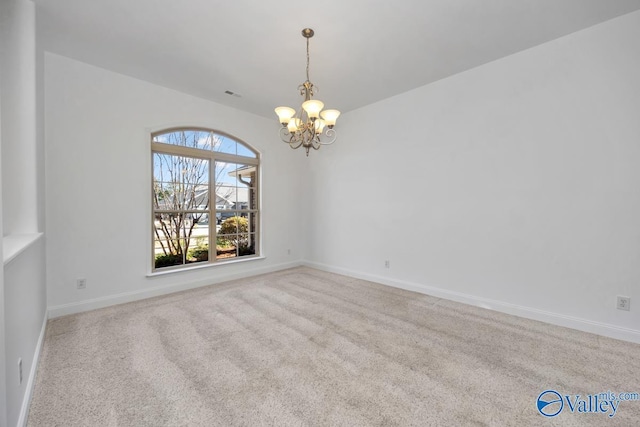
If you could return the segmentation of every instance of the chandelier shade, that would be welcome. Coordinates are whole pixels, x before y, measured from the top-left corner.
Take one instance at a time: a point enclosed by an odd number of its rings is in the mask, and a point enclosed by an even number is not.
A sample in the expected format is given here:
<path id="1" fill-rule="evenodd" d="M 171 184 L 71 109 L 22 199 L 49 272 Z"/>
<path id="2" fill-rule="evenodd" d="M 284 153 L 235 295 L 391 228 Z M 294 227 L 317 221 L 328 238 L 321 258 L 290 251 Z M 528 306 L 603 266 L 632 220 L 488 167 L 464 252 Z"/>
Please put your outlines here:
<path id="1" fill-rule="evenodd" d="M 279 118 L 280 122 L 283 126 L 286 126 L 294 115 L 296 113 L 294 109 L 289 107 L 276 107 L 275 111 Z"/>
<path id="2" fill-rule="evenodd" d="M 328 126 L 334 126 L 338 117 L 339 117 L 340 113 L 340 111 L 336 110 L 326 110 L 321 112 L 321 115 L 325 122 Z"/>
<path id="3" fill-rule="evenodd" d="M 341 112 L 334 109 L 323 110 L 324 102 L 312 98 L 316 89 L 309 79 L 309 39 L 315 34 L 312 29 L 306 28 L 302 30 L 302 34 L 306 39 L 307 55 L 306 80 L 298 88 L 304 100 L 297 112 L 293 108 L 282 106 L 275 108 L 281 127 L 279 132 L 281 139 L 293 149 L 304 147 L 308 157 L 310 149 L 318 150 L 323 145 L 331 144 L 336 141 L 335 123 Z"/>
<path id="4" fill-rule="evenodd" d="M 320 118 L 319 117 L 320 112 L 324 106 L 324 103 L 318 100 L 308 100 L 303 103 L 302 106 L 309 118 L 314 119 Z"/>

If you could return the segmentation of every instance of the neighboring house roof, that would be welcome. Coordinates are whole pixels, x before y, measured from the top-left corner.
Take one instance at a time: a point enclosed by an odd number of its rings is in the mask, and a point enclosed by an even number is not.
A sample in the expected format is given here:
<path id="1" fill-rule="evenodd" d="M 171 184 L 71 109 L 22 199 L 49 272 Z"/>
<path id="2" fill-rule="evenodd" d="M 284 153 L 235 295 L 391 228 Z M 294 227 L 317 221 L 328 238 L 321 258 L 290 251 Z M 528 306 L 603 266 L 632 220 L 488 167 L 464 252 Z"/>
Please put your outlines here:
<path id="1" fill-rule="evenodd" d="M 232 209 L 249 203 L 249 188 L 242 185 L 248 184 L 250 179 L 257 171 L 256 166 L 244 166 L 228 173 L 229 176 L 237 178 L 241 186 L 229 183 L 223 183 L 217 186 L 215 204 L 217 209 Z M 209 200 L 209 188 L 207 184 L 200 184 L 190 191 L 195 192 L 194 199 L 190 204 L 194 207 L 203 207 L 208 206 Z M 158 207 L 160 210 L 165 209 L 169 210 L 173 208 L 172 200 L 163 199 L 158 202 Z"/>
<path id="2" fill-rule="evenodd" d="M 245 187 L 227 186 L 222 185 L 217 187 L 215 204 L 218 209 L 233 209 L 238 205 L 247 204 L 249 200 L 249 189 Z M 209 204 L 209 190 L 207 185 L 199 185 L 194 189 L 195 194 L 194 199 L 190 204 L 195 208 L 199 207 L 203 208 Z M 164 209 L 168 210 L 173 209 L 173 201 L 170 199 L 163 199 L 158 201 L 158 209 L 162 210 Z"/>
<path id="3" fill-rule="evenodd" d="M 235 170 L 228 173 L 228 175 L 233 177 L 237 177 L 242 180 L 245 181 L 253 175 L 255 175 L 256 171 L 256 166 L 247 165 L 239 168 Z"/>

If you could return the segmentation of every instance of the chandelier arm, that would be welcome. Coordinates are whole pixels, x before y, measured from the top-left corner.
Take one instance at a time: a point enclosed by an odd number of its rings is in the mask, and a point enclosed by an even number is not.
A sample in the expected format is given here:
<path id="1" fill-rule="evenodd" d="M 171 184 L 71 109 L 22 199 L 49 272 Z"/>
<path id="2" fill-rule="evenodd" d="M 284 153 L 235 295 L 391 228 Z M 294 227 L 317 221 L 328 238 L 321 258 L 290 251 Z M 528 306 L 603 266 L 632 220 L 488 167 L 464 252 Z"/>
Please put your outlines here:
<path id="1" fill-rule="evenodd" d="M 301 142 L 296 145 L 292 144 L 294 143 L 289 144 L 290 148 L 295 150 L 296 149 L 300 148 L 302 146 L 302 142 Z"/>
<path id="2" fill-rule="evenodd" d="M 290 143 L 290 141 L 292 134 L 288 131 L 287 127 L 283 127 L 285 126 L 279 128 L 279 134 L 282 141 L 286 143 Z"/>
<path id="3" fill-rule="evenodd" d="M 304 142 L 305 141 L 296 138 L 293 134 L 288 143 L 289 145 L 292 149 L 296 149 L 302 146 Z"/>
<path id="4" fill-rule="evenodd" d="M 281 127 L 279 131 L 280 137 L 283 142 L 288 144 L 292 149 L 296 149 L 300 147 L 302 145 L 303 141 L 299 140 L 296 138 L 296 134 L 294 133 L 289 132 L 288 128 L 284 127 Z"/>
<path id="5" fill-rule="evenodd" d="M 319 139 L 318 142 L 321 145 L 329 145 L 334 143 L 337 137 L 337 133 L 336 133 L 335 129 L 325 129 L 324 133 L 322 134 L 328 138 L 328 140 L 324 141 Z"/>

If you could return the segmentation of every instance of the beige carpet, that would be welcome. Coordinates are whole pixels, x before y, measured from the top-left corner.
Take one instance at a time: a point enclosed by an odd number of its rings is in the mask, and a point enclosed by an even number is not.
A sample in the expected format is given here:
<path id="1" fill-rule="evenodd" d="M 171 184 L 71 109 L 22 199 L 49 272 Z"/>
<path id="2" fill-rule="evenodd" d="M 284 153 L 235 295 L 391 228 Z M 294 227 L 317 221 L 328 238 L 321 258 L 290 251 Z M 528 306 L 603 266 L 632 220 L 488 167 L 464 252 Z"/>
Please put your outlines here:
<path id="1" fill-rule="evenodd" d="M 587 396 L 603 392 L 640 392 L 640 346 L 532 321 L 307 268 L 299 268 L 51 320 L 47 328 L 28 422 L 28 426 L 526 426 L 640 426 L 640 401 L 621 402 L 614 417 L 605 414 L 570 412 L 567 403 L 558 417 L 546 418 L 537 412 L 536 401 L 541 392 L 551 388 L 563 394 Z"/>

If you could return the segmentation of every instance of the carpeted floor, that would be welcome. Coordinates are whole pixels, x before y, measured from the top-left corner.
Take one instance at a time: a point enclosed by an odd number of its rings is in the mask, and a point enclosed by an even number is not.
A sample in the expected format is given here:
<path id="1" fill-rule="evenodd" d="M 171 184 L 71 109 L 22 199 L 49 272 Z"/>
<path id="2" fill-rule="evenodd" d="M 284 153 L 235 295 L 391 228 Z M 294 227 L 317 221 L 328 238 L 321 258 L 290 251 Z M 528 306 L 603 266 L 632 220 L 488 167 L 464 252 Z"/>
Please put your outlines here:
<path id="1" fill-rule="evenodd" d="M 639 426 L 640 401 L 621 401 L 615 415 L 577 412 L 587 406 L 576 401 L 601 392 L 640 392 L 640 346 L 511 316 L 303 267 L 51 320 L 47 327 L 28 422 L 30 427 L 51 426 L 553 426 Z M 548 419 L 538 412 L 536 402 L 540 394 L 549 388 L 570 396 L 559 415 Z M 549 413 L 560 408 L 560 402 L 543 408 Z"/>

